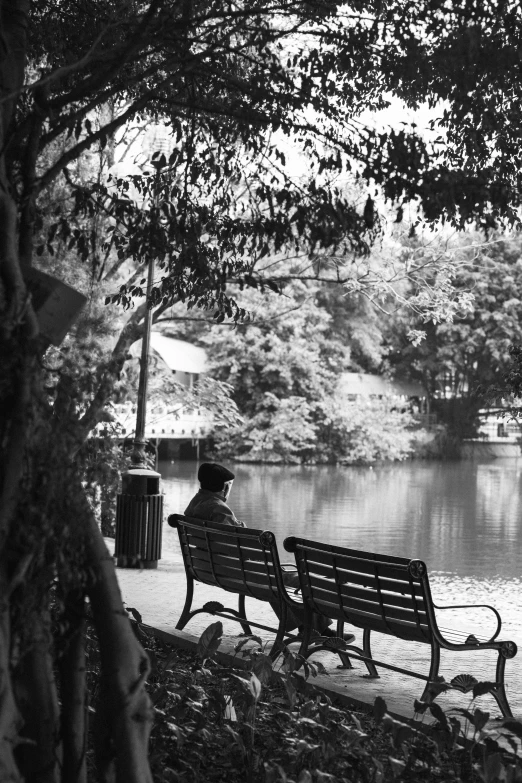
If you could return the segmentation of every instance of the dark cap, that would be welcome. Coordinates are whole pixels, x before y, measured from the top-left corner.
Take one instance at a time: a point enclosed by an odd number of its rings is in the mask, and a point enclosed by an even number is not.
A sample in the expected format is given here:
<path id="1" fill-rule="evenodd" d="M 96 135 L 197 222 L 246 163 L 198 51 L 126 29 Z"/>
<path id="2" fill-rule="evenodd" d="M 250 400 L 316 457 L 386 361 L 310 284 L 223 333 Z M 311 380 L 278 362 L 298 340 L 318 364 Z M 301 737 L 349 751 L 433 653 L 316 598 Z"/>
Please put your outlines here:
<path id="1" fill-rule="evenodd" d="M 235 478 L 235 474 L 223 466 L 216 463 L 204 463 L 199 467 L 198 474 L 198 479 L 203 489 L 216 492 L 223 490 L 225 482 L 231 481 Z"/>

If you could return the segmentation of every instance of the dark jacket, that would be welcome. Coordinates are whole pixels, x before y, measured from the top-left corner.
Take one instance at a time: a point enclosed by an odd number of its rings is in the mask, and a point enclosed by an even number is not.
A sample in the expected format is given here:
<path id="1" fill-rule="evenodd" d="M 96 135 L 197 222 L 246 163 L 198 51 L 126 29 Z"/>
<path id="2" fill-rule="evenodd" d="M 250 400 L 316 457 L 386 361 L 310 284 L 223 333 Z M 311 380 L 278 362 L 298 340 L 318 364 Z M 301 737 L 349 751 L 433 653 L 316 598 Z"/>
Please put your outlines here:
<path id="1" fill-rule="evenodd" d="M 247 527 L 244 523 L 237 519 L 230 507 L 226 504 L 224 496 L 221 492 L 213 492 L 208 490 L 200 489 L 190 502 L 184 512 L 185 516 L 208 520 L 223 524 L 227 524 L 240 527 Z"/>

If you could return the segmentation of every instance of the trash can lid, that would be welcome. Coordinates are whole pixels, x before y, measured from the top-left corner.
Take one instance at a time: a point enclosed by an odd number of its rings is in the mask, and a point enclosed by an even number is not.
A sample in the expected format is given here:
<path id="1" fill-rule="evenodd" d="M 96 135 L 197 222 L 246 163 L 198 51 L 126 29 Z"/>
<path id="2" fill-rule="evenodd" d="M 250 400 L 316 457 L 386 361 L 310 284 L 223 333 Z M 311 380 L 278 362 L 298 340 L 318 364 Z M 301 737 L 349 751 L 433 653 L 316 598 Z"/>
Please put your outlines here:
<path id="1" fill-rule="evenodd" d="M 156 477 L 157 478 L 161 478 L 161 474 L 151 469 L 141 468 L 131 468 L 123 473 L 122 475 L 129 476 L 143 477 L 150 478 Z"/>

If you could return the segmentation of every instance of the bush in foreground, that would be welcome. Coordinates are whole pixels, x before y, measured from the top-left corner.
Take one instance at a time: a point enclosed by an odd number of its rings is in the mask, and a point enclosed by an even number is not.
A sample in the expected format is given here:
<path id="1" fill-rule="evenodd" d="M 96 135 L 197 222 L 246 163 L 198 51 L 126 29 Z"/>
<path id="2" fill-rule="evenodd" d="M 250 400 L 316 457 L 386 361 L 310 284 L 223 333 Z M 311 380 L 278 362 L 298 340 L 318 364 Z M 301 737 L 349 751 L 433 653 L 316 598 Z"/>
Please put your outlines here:
<path id="1" fill-rule="evenodd" d="M 238 668 L 220 665 L 215 659 L 223 631 L 221 622 L 212 623 L 203 633 L 195 653 L 168 646 L 147 633 L 136 610 L 132 610 L 135 631 L 147 649 L 152 668 L 148 688 L 156 713 L 150 748 L 152 769 L 155 781 L 183 783 L 222 781 L 229 783 L 387 783 L 394 781 L 451 781 L 458 783 L 522 783 L 522 763 L 516 742 L 522 738 L 522 722 L 505 720 L 501 728 L 488 729 L 489 713 L 476 708 L 445 713 L 438 704 L 415 703 L 417 714 L 430 714 L 437 721 L 429 733 L 389 716 L 384 699 L 377 698 L 372 715 L 336 706 L 312 684 L 314 676 L 325 671 L 320 664 L 305 663 L 297 675 L 298 658 L 286 648 L 279 671 L 275 671 L 259 637 L 243 637 L 236 646 Z M 91 647 L 91 673 L 96 671 L 96 649 Z"/>

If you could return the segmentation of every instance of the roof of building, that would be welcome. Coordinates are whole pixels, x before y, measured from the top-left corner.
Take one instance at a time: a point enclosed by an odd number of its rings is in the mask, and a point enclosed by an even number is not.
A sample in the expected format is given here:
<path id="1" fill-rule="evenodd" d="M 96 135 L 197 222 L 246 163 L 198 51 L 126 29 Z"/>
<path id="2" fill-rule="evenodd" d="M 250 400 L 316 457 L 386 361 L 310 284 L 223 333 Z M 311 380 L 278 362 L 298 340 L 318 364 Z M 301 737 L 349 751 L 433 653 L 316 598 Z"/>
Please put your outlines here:
<path id="1" fill-rule="evenodd" d="M 208 367 L 206 353 L 204 349 L 185 341 L 169 337 L 157 331 L 151 331 L 151 346 L 152 352 L 156 353 L 163 360 L 170 370 L 194 374 L 200 374 L 208 371 Z M 131 350 L 132 355 L 140 355 L 141 349 L 141 340 L 134 344 Z"/>
<path id="2" fill-rule="evenodd" d="M 374 395 L 387 396 L 427 397 L 427 393 L 422 384 L 414 381 L 397 379 L 390 379 L 371 374 L 351 372 L 346 372 L 341 375 L 338 387 L 340 394 L 368 396 Z"/>

